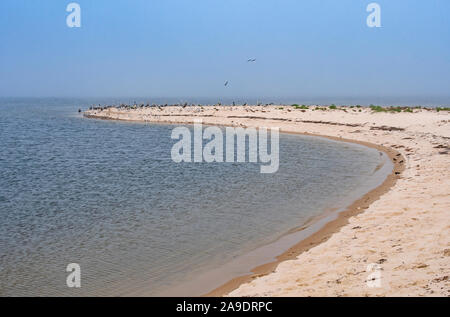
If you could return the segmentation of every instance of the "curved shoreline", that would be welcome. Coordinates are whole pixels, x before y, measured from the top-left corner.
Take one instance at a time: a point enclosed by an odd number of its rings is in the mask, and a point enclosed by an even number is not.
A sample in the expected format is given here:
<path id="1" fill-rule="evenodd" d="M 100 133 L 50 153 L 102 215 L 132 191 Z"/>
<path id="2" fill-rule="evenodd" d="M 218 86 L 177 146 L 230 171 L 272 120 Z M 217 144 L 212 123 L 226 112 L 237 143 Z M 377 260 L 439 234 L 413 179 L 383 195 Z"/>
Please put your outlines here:
<path id="1" fill-rule="evenodd" d="M 341 264 L 346 262 L 340 249 L 356 248 L 354 254 L 361 255 L 360 240 L 350 240 L 341 246 L 341 238 L 356 234 L 372 247 L 363 248 L 364 254 L 378 254 L 385 256 L 388 245 L 376 252 L 376 241 L 368 240 L 374 233 L 374 229 L 380 226 L 372 215 L 375 211 L 379 217 L 400 218 L 398 222 L 384 221 L 382 226 L 388 230 L 386 240 L 390 241 L 406 239 L 411 242 L 424 232 L 423 225 L 432 225 L 436 232 L 444 232 L 442 221 L 445 217 L 445 209 L 448 199 L 440 198 L 429 207 L 434 217 L 427 211 L 415 208 L 426 191 L 416 193 L 422 179 L 418 173 L 432 163 L 446 173 L 445 156 L 439 155 L 448 153 L 438 149 L 449 149 L 446 126 L 448 114 L 438 114 L 425 111 L 415 114 L 374 114 L 368 109 L 359 110 L 359 113 L 343 113 L 338 110 L 325 113 L 318 111 L 278 111 L 284 108 L 248 106 L 243 108 L 231 107 L 183 110 L 177 106 L 170 109 L 134 110 L 119 113 L 115 111 L 89 111 L 85 116 L 100 119 L 169 124 L 192 124 L 194 120 L 203 119 L 203 124 L 208 125 L 252 127 L 265 126 L 276 126 L 280 128 L 280 132 L 322 137 L 334 140 L 355 143 L 374 148 L 387 154 L 393 164 L 393 171 L 382 184 L 364 195 L 343 211 L 339 213 L 337 218 L 327 223 L 319 230 L 278 256 L 275 261 L 258 266 L 252 270 L 253 274 L 237 277 L 204 295 L 209 296 L 225 295 L 232 291 L 232 296 L 285 296 L 293 291 L 285 279 L 288 275 L 297 280 L 318 280 L 313 288 L 294 288 L 296 294 L 317 294 L 317 289 L 322 294 L 343 294 L 348 293 L 347 289 L 343 290 L 344 285 L 332 286 L 322 283 L 338 272 L 348 276 L 349 283 L 362 272 L 344 273 L 350 270 L 354 271 L 361 267 L 360 260 L 349 262 L 354 268 L 336 267 L 327 273 L 317 274 L 317 265 L 327 264 L 323 258 L 336 257 L 333 261 Z M 448 283 L 445 277 L 431 281 L 432 274 L 438 274 L 445 266 L 445 257 L 450 253 L 445 250 L 443 257 L 433 256 L 422 248 L 418 251 L 424 253 L 434 265 L 425 281 L 421 275 L 410 277 L 411 273 L 404 263 L 401 273 L 409 277 L 396 278 L 397 274 L 389 281 L 397 287 L 394 292 L 392 288 L 370 291 L 353 282 L 350 287 L 356 296 L 373 294 L 378 296 L 390 292 L 395 295 L 401 293 L 405 283 L 412 279 L 421 281 L 413 283 L 414 294 L 433 293 L 441 283 Z M 427 181 L 432 196 L 441 197 L 446 188 Z M 406 222 L 422 218 L 424 223 L 416 222 L 416 235 L 411 236 L 401 225 L 409 227 L 414 226 Z M 439 243 L 428 242 L 429 246 L 434 250 L 443 246 L 448 238 L 444 234 Z M 388 267 L 403 259 L 392 253 L 388 253 L 393 262 L 383 265 Z M 408 256 L 417 252 L 417 247 L 410 243 Z M 309 263 L 317 262 L 315 267 L 296 263 L 303 263 L 301 259 L 308 259 Z M 404 212 L 397 212 L 390 209 L 395 205 L 403 206 Z M 262 116 L 246 116 L 245 111 L 260 112 Z M 426 285 L 422 286 L 426 281 L 436 283 L 433 291 Z M 361 223 L 364 230 L 359 226 L 351 227 L 350 223 Z M 410 195 L 416 195 L 415 202 L 409 202 Z M 413 265 L 412 269 L 425 267 L 428 265 Z M 299 275 L 299 265 L 307 276 Z M 419 164 L 413 167 L 409 163 L 411 159 Z M 395 227 L 400 227 L 395 235 L 391 233 Z M 439 292 L 445 294 L 446 288 L 442 286 Z M 326 256 L 321 254 L 318 250 L 326 250 Z M 392 189 L 401 178 L 401 184 Z M 287 268 L 295 264 L 295 270 Z M 408 174 L 403 175 L 407 166 Z M 412 207 L 413 212 L 405 212 Z M 392 269 L 397 271 L 402 265 Z M 441 171 L 436 178 L 440 180 Z M 407 218 L 410 213 L 415 217 Z M 369 209 L 369 214 L 362 212 Z M 418 174 L 411 178 L 413 172 Z M 316 278 L 325 274 L 329 276 Z M 427 151 L 424 156 L 422 150 Z"/>
<path id="2" fill-rule="evenodd" d="M 241 285 L 249 282 L 258 277 L 264 276 L 274 272 L 274 269 L 282 262 L 296 258 L 301 254 L 318 245 L 325 242 L 336 232 L 342 227 L 348 224 L 350 218 L 365 211 L 371 203 L 379 199 L 381 195 L 389 191 L 395 184 L 399 175 L 405 169 L 404 164 L 400 164 L 398 160 L 392 160 L 399 157 L 403 158 L 399 152 L 376 144 L 355 140 L 338 138 L 332 136 L 285 131 L 279 130 L 284 133 L 322 137 L 341 142 L 355 143 L 376 149 L 386 154 L 389 158 L 393 166 L 392 172 L 385 178 L 382 184 L 371 190 L 355 201 L 349 206 L 336 214 L 336 219 L 328 221 L 320 228 L 306 238 L 300 241 L 276 257 L 276 260 L 253 268 L 249 274 L 237 277 L 209 292 L 202 296 L 211 297 L 224 296 L 236 289 Z M 304 228 L 313 226 L 324 214 L 316 216 L 310 223 L 303 225 Z"/>
<path id="3" fill-rule="evenodd" d="M 241 285 L 259 277 L 272 273 L 281 262 L 294 259 L 299 255 L 313 247 L 326 241 L 336 232 L 342 227 L 348 223 L 349 218 L 363 212 L 373 202 L 379 199 L 380 196 L 388 191 L 395 183 L 399 175 L 404 169 L 404 165 L 399 163 L 402 160 L 392 160 L 397 157 L 403 158 L 399 152 L 389 148 L 379 145 L 373 143 L 325 135 L 298 132 L 280 129 L 280 133 L 301 135 L 326 138 L 334 141 L 352 143 L 362 145 L 368 147 L 373 148 L 386 154 L 393 165 L 392 171 L 384 180 L 382 184 L 371 190 L 355 201 L 349 206 L 336 214 L 336 219 L 328 221 L 318 229 L 279 255 L 275 256 L 276 260 L 255 267 L 250 270 L 251 273 L 241 276 L 236 277 L 206 293 L 201 296 L 214 297 L 223 296 L 238 288 Z M 320 214 L 301 226 L 300 230 L 311 227 L 326 215 Z M 95 116 L 87 115 L 84 117 L 105 120 L 113 120 L 140 123 L 144 121 L 134 120 L 112 119 L 106 116 Z M 191 125 L 195 122 L 171 121 L 159 121 L 150 123 L 167 124 L 176 124 Z M 213 126 L 225 127 L 233 125 L 221 124 L 213 124 Z M 299 227 L 290 229 L 291 232 L 299 230 Z M 202 123 L 206 126 L 211 125 L 207 123 Z"/>

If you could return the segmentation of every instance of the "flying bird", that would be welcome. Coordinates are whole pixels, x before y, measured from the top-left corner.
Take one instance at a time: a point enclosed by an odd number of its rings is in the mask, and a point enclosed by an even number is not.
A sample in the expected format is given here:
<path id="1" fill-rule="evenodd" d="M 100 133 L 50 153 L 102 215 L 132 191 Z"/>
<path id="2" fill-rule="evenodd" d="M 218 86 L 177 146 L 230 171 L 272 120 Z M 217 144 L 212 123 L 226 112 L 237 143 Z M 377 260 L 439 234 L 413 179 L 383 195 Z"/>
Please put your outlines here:
<path id="1" fill-rule="evenodd" d="M 256 58 L 252 58 L 254 59 L 248 59 L 247 62 L 255 62 L 256 60 Z"/>
<path id="2" fill-rule="evenodd" d="M 229 85 L 228 84 L 228 81 L 226 81 L 224 85 L 225 86 Z"/>

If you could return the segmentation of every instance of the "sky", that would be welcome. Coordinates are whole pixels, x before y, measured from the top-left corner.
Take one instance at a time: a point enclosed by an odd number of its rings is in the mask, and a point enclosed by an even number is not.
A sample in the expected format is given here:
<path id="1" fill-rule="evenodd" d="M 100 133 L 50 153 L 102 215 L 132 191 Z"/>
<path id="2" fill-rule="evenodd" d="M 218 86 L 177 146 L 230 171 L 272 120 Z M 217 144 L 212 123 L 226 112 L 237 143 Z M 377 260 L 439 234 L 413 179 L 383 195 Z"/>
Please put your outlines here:
<path id="1" fill-rule="evenodd" d="M 373 1 L 353 0 L 110 0 L 78 0 L 81 10 L 81 28 L 69 28 L 66 24 L 66 6 L 72 1 L 56 0 L 0 0 L 0 96 L 33 97 L 146 96 L 164 97 L 189 96 L 216 97 L 239 96 L 260 97 L 335 96 L 450 96 L 450 0 L 378 0 L 381 10 L 381 28 L 368 28 L 366 21 L 367 17 L 366 6 Z M 255 63 L 246 62 L 250 58 L 257 58 Z"/>

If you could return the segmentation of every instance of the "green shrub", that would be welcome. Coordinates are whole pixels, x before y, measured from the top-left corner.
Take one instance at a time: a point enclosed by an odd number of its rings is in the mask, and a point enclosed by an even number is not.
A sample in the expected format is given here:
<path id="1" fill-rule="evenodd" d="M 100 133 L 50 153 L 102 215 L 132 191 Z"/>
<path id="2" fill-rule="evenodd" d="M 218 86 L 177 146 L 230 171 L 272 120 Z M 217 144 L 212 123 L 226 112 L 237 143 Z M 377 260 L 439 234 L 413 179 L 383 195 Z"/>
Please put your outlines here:
<path id="1" fill-rule="evenodd" d="M 371 104 L 370 107 L 371 110 L 375 112 L 385 112 L 388 111 L 384 108 L 380 106 L 376 106 Z"/>
<path id="2" fill-rule="evenodd" d="M 396 112 L 398 113 L 404 111 L 402 112 L 407 112 L 412 113 L 413 111 L 410 107 L 392 106 L 388 107 L 384 107 L 371 105 L 370 108 L 372 111 L 377 112 Z"/>

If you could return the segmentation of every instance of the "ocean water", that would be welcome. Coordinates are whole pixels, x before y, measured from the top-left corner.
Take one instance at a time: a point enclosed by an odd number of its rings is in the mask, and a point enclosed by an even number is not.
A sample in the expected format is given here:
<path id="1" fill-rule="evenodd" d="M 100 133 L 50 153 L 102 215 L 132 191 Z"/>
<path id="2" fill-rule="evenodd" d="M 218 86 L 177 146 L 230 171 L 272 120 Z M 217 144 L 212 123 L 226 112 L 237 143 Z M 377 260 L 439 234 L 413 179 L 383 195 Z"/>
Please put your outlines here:
<path id="1" fill-rule="evenodd" d="M 280 167 L 276 174 L 259 174 L 259 164 L 241 163 L 173 163 L 169 153 L 174 142 L 169 137 L 174 126 L 106 121 L 83 118 L 77 111 L 99 100 L 61 99 L 0 99 L 0 296 L 57 296 L 61 295 L 74 296 L 152 295 L 167 294 L 177 287 L 177 294 L 198 295 L 219 285 L 205 285 L 197 290 L 179 289 L 179 285 L 192 283 L 208 272 L 216 270 L 220 275 L 220 267 L 284 236 L 291 230 L 328 211 L 344 207 L 359 195 L 382 181 L 384 176 L 375 173 L 387 159 L 376 150 L 354 144 L 337 142 L 322 138 L 280 134 Z M 66 284 L 66 265 L 77 262 L 81 268 L 81 288 L 69 288 Z"/>

